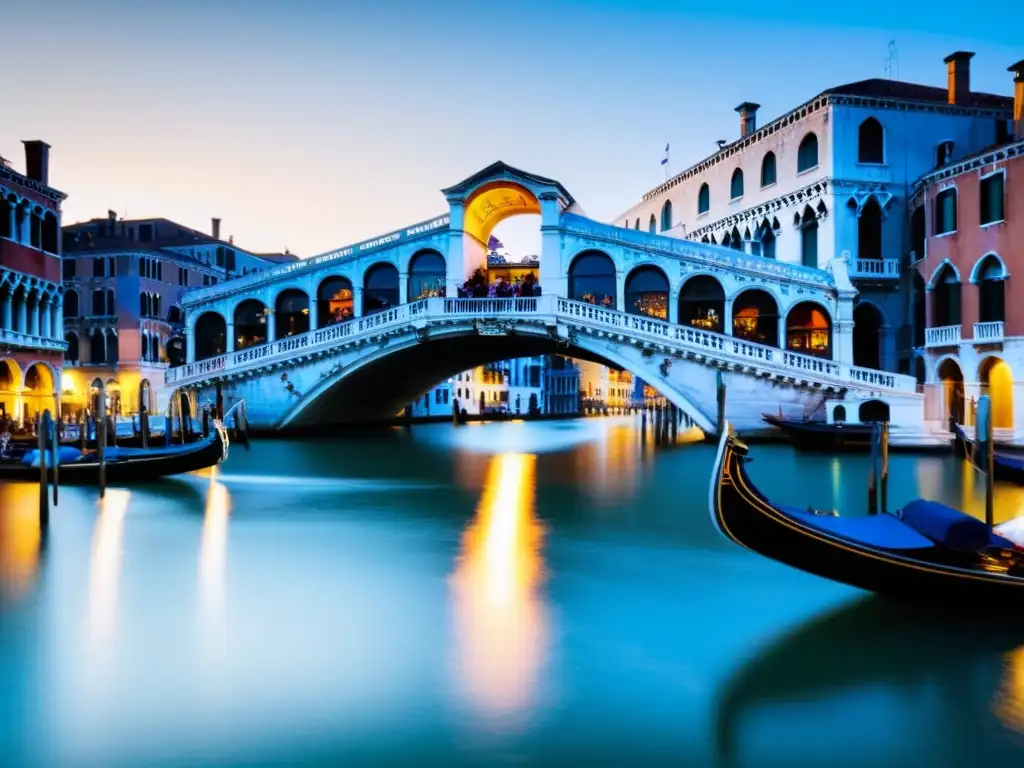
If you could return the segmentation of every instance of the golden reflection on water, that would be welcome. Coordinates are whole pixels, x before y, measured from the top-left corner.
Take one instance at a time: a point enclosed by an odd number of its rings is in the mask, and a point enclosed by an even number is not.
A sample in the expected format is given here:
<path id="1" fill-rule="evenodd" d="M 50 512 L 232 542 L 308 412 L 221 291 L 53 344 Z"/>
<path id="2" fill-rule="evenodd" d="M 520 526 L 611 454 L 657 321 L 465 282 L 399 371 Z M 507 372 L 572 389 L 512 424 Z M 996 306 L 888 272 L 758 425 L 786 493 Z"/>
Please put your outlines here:
<path id="1" fill-rule="evenodd" d="M 89 604 L 89 637 L 93 649 L 108 648 L 115 637 L 122 559 L 123 525 L 131 493 L 122 489 L 107 489 L 105 496 L 100 502 L 100 512 L 96 521 L 91 546 Z"/>
<path id="2" fill-rule="evenodd" d="M 1024 733 L 1024 645 L 1006 655 L 1004 674 L 992 705 L 993 712 L 1003 723 L 1007 727 L 1019 733 Z"/>
<path id="3" fill-rule="evenodd" d="M 503 454 L 491 457 L 485 487 L 475 517 L 463 535 L 461 553 L 451 581 L 455 606 L 458 682 L 466 697 L 486 716 L 508 722 L 526 713 L 535 696 L 548 640 L 548 620 L 538 590 L 545 571 L 540 549 L 544 533 L 534 514 L 536 455 Z"/>
<path id="4" fill-rule="evenodd" d="M 217 480 L 218 474 L 215 468 L 210 474 L 201 538 L 198 579 L 200 595 L 201 613 L 204 625 L 223 628 L 226 590 L 226 565 L 228 525 L 231 507 L 230 494 L 227 488 Z"/>
<path id="5" fill-rule="evenodd" d="M 917 462 L 917 491 L 921 498 L 942 500 L 981 520 L 985 519 L 985 477 L 964 458 L 954 462 L 954 468 L 947 462 L 921 460 Z M 995 482 L 993 490 L 994 523 L 999 524 L 1024 514 L 1024 487 L 1011 483 Z"/>
<path id="6" fill-rule="evenodd" d="M 29 483 L 0 484 L 0 598 L 18 600 L 25 596 L 35 582 L 38 569 L 42 540 L 42 534 L 38 515 L 39 487 Z"/>

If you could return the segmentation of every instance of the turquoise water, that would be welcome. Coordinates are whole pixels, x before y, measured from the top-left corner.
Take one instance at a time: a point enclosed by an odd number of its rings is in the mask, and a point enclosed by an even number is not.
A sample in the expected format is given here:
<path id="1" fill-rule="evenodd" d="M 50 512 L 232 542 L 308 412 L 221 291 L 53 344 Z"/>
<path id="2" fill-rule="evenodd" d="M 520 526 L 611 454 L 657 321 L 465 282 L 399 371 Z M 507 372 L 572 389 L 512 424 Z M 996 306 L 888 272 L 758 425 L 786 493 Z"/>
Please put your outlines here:
<path id="1" fill-rule="evenodd" d="M 643 444 L 635 421 L 624 418 L 535 424 L 433 425 L 320 442 L 257 442 L 250 453 L 236 448 L 213 476 L 192 476 L 128 490 L 63 489 L 45 539 L 36 525 L 34 487 L 0 486 L 0 764 L 7 766 L 234 765 L 476 765 L 587 762 L 593 765 L 1012 765 L 1024 763 L 1024 633 L 936 618 L 785 568 L 721 540 L 711 525 L 706 504 L 712 446 Z M 864 511 L 866 460 L 805 456 L 780 446 L 753 446 L 752 479 L 779 502 Z M 980 511 L 982 487 L 968 467 L 952 457 L 893 456 L 890 498 L 895 505 L 921 495 Z M 999 518 L 1024 513 L 1024 492 L 998 488 Z"/>

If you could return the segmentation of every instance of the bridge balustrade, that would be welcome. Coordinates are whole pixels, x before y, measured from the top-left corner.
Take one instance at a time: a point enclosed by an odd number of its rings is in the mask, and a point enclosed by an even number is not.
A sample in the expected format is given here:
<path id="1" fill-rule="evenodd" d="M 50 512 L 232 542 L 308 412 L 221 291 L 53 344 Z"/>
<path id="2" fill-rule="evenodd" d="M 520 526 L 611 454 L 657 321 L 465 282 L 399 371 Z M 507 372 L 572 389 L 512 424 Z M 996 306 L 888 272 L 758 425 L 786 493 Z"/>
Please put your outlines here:
<path id="1" fill-rule="evenodd" d="M 326 349 L 363 336 L 406 325 L 415 320 L 441 320 L 449 318 L 550 315 L 618 335 L 630 335 L 639 340 L 670 344 L 739 364 L 769 366 L 799 375 L 855 382 L 862 385 L 911 392 L 917 391 L 913 377 L 842 365 L 835 361 L 780 349 L 723 334 L 640 315 L 634 315 L 574 300 L 543 296 L 538 297 L 488 298 L 427 298 L 270 343 L 169 369 L 165 381 L 172 383 L 211 375 L 279 358 L 286 359 L 298 352 Z"/>

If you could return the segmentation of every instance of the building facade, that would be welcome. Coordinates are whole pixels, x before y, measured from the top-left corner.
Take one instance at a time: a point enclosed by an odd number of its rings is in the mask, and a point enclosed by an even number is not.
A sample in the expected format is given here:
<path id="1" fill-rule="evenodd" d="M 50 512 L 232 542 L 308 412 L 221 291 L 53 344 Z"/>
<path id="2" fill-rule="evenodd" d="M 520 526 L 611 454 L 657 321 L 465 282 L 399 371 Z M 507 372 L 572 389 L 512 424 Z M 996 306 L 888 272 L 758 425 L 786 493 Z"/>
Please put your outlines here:
<path id="1" fill-rule="evenodd" d="M 982 393 L 991 395 L 994 427 L 999 440 L 1024 442 L 1024 292 L 1015 290 L 1012 276 L 1024 271 L 1024 61 L 1010 68 L 1015 74 L 1014 134 L 1005 142 L 928 174 L 915 187 L 913 218 L 914 234 L 921 257 L 914 266 L 915 308 L 918 318 L 916 373 L 926 384 L 926 400 L 930 416 L 945 422 L 973 423 L 973 404 Z"/>
<path id="2" fill-rule="evenodd" d="M 107 216 L 63 228 L 63 333 L 67 348 L 62 396 L 65 408 L 73 416 L 96 405 L 92 383 L 99 377 L 109 393 L 108 405 L 115 416 L 135 415 L 143 404 L 154 414 L 166 409 L 169 393 L 163 382 L 168 362 L 167 341 L 182 328 L 184 319 L 179 302 L 187 292 L 260 271 L 283 261 L 297 258 L 287 253 L 258 256 L 235 247 L 232 239 L 220 240 L 220 220 L 212 219 L 211 233 L 203 233 L 165 219 L 119 219 L 112 210 Z"/>
<path id="3" fill-rule="evenodd" d="M 61 246 L 60 239 L 61 203 L 67 196 L 49 185 L 49 145 L 41 141 L 25 141 L 25 173 L 16 172 L 8 161 L 0 156 L 0 420 L 6 425 L 9 420 L 26 429 L 43 410 L 58 414 L 59 379 L 65 345 L 61 328 Z"/>
<path id="4" fill-rule="evenodd" d="M 970 91 L 970 52 L 957 52 L 946 58 L 947 88 L 880 79 L 866 80 L 829 89 L 761 128 L 757 126 L 758 104 L 740 104 L 740 138 L 721 143 L 718 151 L 652 190 L 615 220 L 621 226 L 727 246 L 750 256 L 824 268 L 847 251 L 850 255 L 849 274 L 860 295 L 854 314 L 854 361 L 857 366 L 909 373 L 913 319 L 910 310 L 908 188 L 924 174 L 1006 139 L 1009 131 L 1013 98 Z M 671 297 L 667 310 L 670 317 L 677 302 L 680 322 L 716 325 L 722 320 L 707 315 L 709 285 L 695 277 Z M 824 319 L 810 312 L 800 320 L 807 332 L 786 340 L 788 348 L 815 355 L 825 349 Z M 747 322 L 743 314 L 733 314 L 733 325 Z M 684 303 L 700 312 L 690 317 Z"/>

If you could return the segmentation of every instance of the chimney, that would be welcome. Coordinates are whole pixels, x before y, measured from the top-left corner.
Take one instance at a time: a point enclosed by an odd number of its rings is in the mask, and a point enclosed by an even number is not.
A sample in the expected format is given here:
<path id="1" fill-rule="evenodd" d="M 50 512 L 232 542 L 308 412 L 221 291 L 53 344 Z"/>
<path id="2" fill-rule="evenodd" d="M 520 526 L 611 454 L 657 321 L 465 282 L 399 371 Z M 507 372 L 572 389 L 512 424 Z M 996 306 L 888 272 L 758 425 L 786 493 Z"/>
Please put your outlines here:
<path id="1" fill-rule="evenodd" d="M 221 218 L 211 218 L 211 231 L 213 239 L 218 240 L 220 239 L 220 232 Z"/>
<path id="2" fill-rule="evenodd" d="M 742 138 L 747 136 L 756 130 L 756 114 L 760 105 L 749 102 L 744 102 L 735 109 L 740 115 L 740 137 Z"/>
<path id="3" fill-rule="evenodd" d="M 948 104 L 961 104 L 965 103 L 970 94 L 970 60 L 976 54 L 972 52 L 958 51 L 948 56 L 943 60 L 947 65 Z"/>
<path id="4" fill-rule="evenodd" d="M 1014 103 L 1013 108 L 1014 134 L 1017 138 L 1024 139 L 1024 59 L 1008 68 L 1007 70 L 1014 73 Z"/>
<path id="5" fill-rule="evenodd" d="M 40 140 L 22 141 L 25 146 L 26 172 L 27 177 L 48 186 L 48 153 L 51 146 Z"/>

